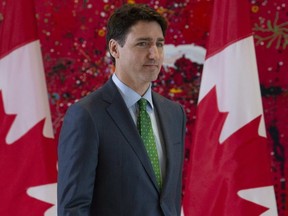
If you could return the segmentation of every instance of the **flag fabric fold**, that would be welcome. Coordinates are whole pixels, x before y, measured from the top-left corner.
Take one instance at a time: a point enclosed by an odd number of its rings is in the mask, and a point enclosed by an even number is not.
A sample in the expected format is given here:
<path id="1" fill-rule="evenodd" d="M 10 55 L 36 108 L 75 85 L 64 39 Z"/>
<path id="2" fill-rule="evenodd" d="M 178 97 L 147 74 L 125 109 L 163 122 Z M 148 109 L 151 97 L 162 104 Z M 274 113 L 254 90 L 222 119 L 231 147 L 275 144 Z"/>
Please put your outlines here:
<path id="1" fill-rule="evenodd" d="M 3 3 L 0 10 L 2 20 L 0 20 L 0 159 L 0 164 L 1 168 L 0 177 L 0 188 L 1 192 L 0 201 L 0 216 L 13 216 L 42 215 L 49 216 L 56 215 L 56 198 L 57 160 L 56 143 L 54 139 L 46 85 L 42 58 L 39 39 L 38 40 L 35 9 L 33 0 L 10 0 Z"/>
<path id="2" fill-rule="evenodd" d="M 270 165 L 269 150 L 266 136 L 256 58 L 254 44 L 249 15 L 249 1 L 227 0 L 215 0 L 206 57 L 203 70 L 193 138 L 187 170 L 183 201 L 184 216 L 239 216 L 248 215 L 277 216 L 277 210 Z"/>

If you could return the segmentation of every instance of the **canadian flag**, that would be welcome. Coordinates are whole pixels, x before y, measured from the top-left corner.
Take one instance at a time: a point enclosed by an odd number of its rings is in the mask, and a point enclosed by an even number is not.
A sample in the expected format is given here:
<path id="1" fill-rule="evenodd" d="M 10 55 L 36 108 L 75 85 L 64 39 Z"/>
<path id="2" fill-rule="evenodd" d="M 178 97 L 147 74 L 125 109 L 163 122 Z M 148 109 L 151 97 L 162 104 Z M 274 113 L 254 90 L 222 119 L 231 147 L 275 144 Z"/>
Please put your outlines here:
<path id="1" fill-rule="evenodd" d="M 187 166 L 187 178 L 185 185 L 183 204 L 184 216 L 277 216 L 277 210 L 270 166 L 269 151 L 266 136 L 262 105 L 253 38 L 250 23 L 248 1 L 230 0 L 214 0 L 214 6 L 209 39 L 202 77 L 197 111 L 197 115 L 189 162 Z"/>
<path id="2" fill-rule="evenodd" d="M 0 168 L 0 216 L 39 216 L 43 215 L 48 216 L 56 216 L 56 194 L 57 164 L 56 143 L 54 139 L 49 106 L 42 59 L 39 41 L 37 35 L 37 29 L 35 15 L 34 0 L 9 0 L 1 3 L 0 14 Z"/>

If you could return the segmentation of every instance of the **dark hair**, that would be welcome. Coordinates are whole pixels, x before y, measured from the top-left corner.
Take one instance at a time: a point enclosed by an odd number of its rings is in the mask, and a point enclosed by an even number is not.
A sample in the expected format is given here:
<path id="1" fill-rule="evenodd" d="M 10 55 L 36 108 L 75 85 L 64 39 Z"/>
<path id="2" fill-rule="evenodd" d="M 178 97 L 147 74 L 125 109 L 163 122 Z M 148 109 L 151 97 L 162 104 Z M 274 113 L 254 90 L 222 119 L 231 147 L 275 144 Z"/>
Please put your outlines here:
<path id="1" fill-rule="evenodd" d="M 124 46 L 126 39 L 127 34 L 132 26 L 136 24 L 139 21 L 145 21 L 149 22 L 156 21 L 161 27 L 164 37 L 166 32 L 167 26 L 167 22 L 164 17 L 157 12 L 155 10 L 144 4 L 124 4 L 114 12 L 111 16 L 108 21 L 107 27 L 106 42 L 107 47 L 111 39 L 115 39 L 120 45 L 120 46 Z M 112 56 L 113 62 L 116 61 Z"/>

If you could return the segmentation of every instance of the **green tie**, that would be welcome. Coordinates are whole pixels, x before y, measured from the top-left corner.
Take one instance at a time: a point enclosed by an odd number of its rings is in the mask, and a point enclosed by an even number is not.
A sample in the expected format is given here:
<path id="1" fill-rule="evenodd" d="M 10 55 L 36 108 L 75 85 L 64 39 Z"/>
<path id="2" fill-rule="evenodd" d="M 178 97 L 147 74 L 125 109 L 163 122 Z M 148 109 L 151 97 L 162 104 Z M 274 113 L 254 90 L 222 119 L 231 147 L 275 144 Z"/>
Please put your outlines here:
<path id="1" fill-rule="evenodd" d="M 146 110 L 147 100 L 143 98 L 142 98 L 138 101 L 139 109 L 139 114 L 137 124 L 141 137 L 144 143 L 154 171 L 159 188 L 161 188 L 162 181 L 161 180 L 160 168 L 158 154 L 157 152 L 155 140 L 152 127 L 151 122 L 149 115 Z"/>

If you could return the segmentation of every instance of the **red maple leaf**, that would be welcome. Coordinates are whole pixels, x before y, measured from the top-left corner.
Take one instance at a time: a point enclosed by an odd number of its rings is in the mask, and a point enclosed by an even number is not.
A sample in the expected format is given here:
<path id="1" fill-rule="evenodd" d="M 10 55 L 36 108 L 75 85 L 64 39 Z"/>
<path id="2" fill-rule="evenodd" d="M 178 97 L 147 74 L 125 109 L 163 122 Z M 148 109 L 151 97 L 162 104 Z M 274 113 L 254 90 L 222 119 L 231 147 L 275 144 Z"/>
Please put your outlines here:
<path id="1" fill-rule="evenodd" d="M 1 157 L 0 164 L 1 169 L 0 178 L 0 189 L 1 193 L 0 200 L 0 216 L 21 216 L 44 215 L 44 212 L 52 205 L 30 197 L 26 193 L 27 189 L 34 186 L 38 186 L 56 182 L 57 175 L 56 164 L 57 159 L 56 146 L 54 139 L 44 137 L 43 134 L 44 119 L 38 123 L 23 136 L 12 144 L 7 145 L 5 138 L 16 116 L 17 115 L 7 115 L 4 109 L 1 90 L 0 93 L 0 159 Z"/>
<path id="2" fill-rule="evenodd" d="M 196 128 L 193 145 L 191 150 L 192 152 L 190 160 L 192 160 L 188 175 L 189 182 L 187 182 L 184 197 L 184 205 L 190 206 L 186 213 L 187 215 L 224 216 L 258 216 L 267 210 L 267 208 L 245 200 L 238 196 L 237 192 L 241 190 L 272 185 L 269 160 L 268 155 L 268 147 L 265 138 L 258 135 L 258 129 L 261 117 L 259 116 L 241 128 L 224 141 L 221 145 L 219 139 L 222 128 L 228 114 L 219 111 L 217 103 L 216 88 L 214 87 L 199 104 L 197 116 Z"/>

